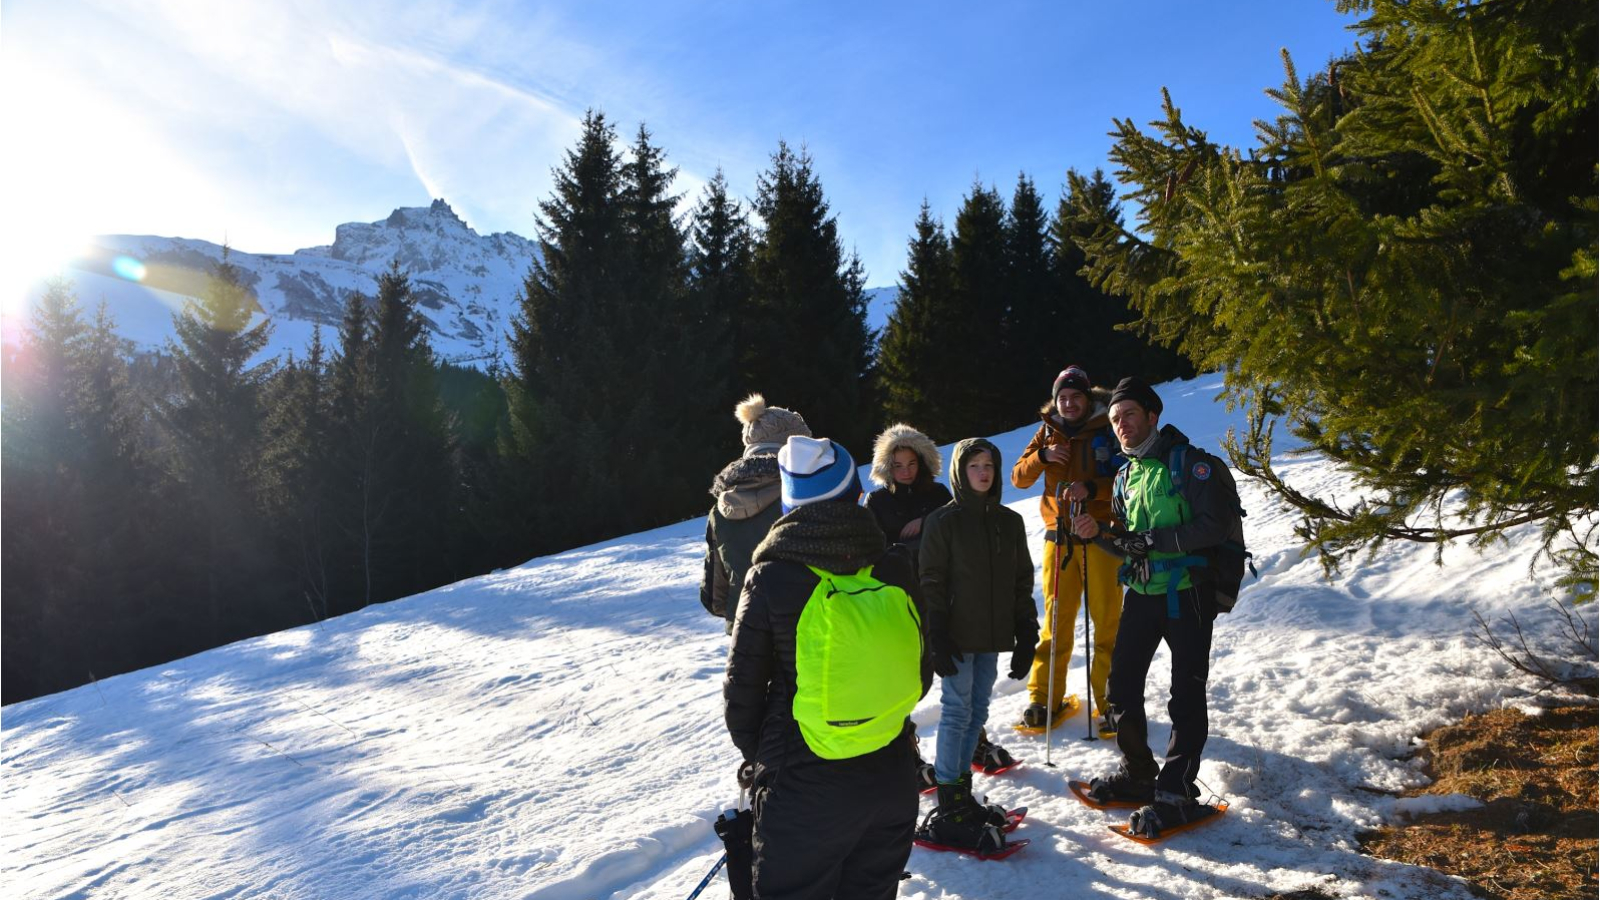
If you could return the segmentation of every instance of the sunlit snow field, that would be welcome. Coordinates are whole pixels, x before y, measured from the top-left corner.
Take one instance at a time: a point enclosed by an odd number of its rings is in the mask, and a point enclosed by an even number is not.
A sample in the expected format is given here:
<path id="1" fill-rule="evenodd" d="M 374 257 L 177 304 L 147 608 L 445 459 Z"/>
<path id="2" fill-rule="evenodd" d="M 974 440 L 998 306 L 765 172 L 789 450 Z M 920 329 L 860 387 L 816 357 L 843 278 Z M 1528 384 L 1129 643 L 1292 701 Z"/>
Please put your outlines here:
<path id="1" fill-rule="evenodd" d="M 721 854 L 709 823 L 736 800 L 736 752 L 723 729 L 720 688 L 728 638 L 696 600 L 704 524 L 698 519 L 545 558 L 321 623 L 248 641 L 3 709 L 0 884 L 9 898 L 403 897 L 681 900 Z M 1149 849 L 1109 833 L 1114 817 L 1071 800 L 1064 782 L 1114 766 L 1113 744 L 1084 741 L 1082 715 L 1055 733 L 1052 770 L 1043 767 L 1043 740 L 1010 734 L 1027 698 L 1021 682 L 1001 680 L 988 728 L 1026 764 L 976 785 L 994 801 L 1031 808 L 1020 836 L 1033 844 L 1003 863 L 914 850 L 901 897 L 1235 898 L 1314 886 L 1345 897 L 1469 898 L 1461 883 L 1431 871 L 1361 856 L 1356 833 L 1406 813 L 1389 793 L 1420 784 L 1415 736 L 1474 711 L 1536 704 L 1538 687 L 1471 638 L 1472 612 L 1518 614 L 1536 635 L 1555 633 L 1547 568 L 1529 569 L 1538 535 L 1529 527 L 1484 554 L 1451 546 L 1438 567 L 1431 546 L 1390 545 L 1327 582 L 1316 559 L 1302 558 L 1291 515 L 1242 478 L 1247 537 L 1261 574 L 1217 625 L 1209 693 L 1211 730 L 1201 781 L 1233 806 L 1223 821 Z M 1219 455 L 1222 433 L 1242 418 L 1213 401 L 1221 381 L 1213 376 L 1162 386 L 1166 421 Z M 1300 489 L 1338 495 L 1347 482 L 1319 458 L 1283 458 L 1278 463 Z M 1166 746 L 1166 651 L 1153 664 L 1148 699 L 1155 750 Z M 1035 549 L 1043 539 L 1036 493 L 1007 490 L 1008 504 L 1026 517 Z M 937 686 L 913 715 L 926 742 L 937 730 Z M 1033 430 L 1026 427 L 996 437 L 1007 469 Z M 1083 692 L 1081 639 L 1067 683 Z M 726 896 L 721 877 L 703 896 Z"/>

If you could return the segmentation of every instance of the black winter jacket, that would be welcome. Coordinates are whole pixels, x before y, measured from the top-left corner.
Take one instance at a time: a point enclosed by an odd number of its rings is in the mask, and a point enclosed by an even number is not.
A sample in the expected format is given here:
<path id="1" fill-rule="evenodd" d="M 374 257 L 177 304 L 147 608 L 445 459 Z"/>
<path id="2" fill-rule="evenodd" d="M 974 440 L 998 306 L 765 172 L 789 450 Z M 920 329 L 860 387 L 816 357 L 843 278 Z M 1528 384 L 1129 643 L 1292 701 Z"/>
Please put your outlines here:
<path id="1" fill-rule="evenodd" d="M 716 501 L 708 515 L 705 536 L 706 548 L 700 590 L 700 602 L 712 614 L 724 618 L 731 630 L 744 577 L 751 566 L 753 553 L 781 514 L 779 499 L 780 481 L 775 454 L 760 454 L 734 460 L 715 477 L 711 490 Z"/>
<path id="2" fill-rule="evenodd" d="M 1000 504 L 1002 471 L 998 449 L 983 438 L 960 441 L 952 455 L 949 479 L 955 490 L 955 500 L 930 514 L 924 522 L 919 564 L 921 585 L 928 608 L 928 626 L 931 640 L 948 639 L 950 647 L 958 652 L 996 653 L 1037 646 L 1039 630 L 1037 609 L 1033 599 L 1034 569 L 1022 516 Z M 996 463 L 996 478 L 988 494 L 976 494 L 967 483 L 964 467 L 969 458 L 979 450 L 989 450 Z"/>
<path id="3" fill-rule="evenodd" d="M 801 614 L 820 579 L 803 563 L 783 558 L 784 520 L 801 512 L 804 507 L 780 519 L 766 543 L 757 551 L 755 564 L 746 576 L 738 607 L 724 685 L 725 719 L 731 737 L 746 761 L 757 761 L 757 775 L 789 765 L 815 763 L 872 765 L 876 757 L 896 750 L 897 741 L 864 756 L 843 760 L 823 760 L 810 751 L 794 718 L 796 630 Z M 871 563 L 874 578 L 907 591 L 925 623 L 925 609 L 907 549 L 894 546 L 885 551 L 880 546 L 874 555 L 838 559 L 819 569 L 850 574 Z M 922 688 L 925 695 L 932 682 L 931 656 L 925 651 L 922 662 Z M 867 527 L 876 530 L 868 511 L 853 505 Z"/>
<path id="4" fill-rule="evenodd" d="M 921 542 L 921 534 L 908 540 L 902 540 L 900 533 L 909 522 L 926 517 L 931 512 L 950 502 L 952 495 L 944 485 L 930 479 L 908 485 L 895 484 L 875 490 L 868 495 L 866 503 L 889 543 L 904 543 L 915 551 Z"/>

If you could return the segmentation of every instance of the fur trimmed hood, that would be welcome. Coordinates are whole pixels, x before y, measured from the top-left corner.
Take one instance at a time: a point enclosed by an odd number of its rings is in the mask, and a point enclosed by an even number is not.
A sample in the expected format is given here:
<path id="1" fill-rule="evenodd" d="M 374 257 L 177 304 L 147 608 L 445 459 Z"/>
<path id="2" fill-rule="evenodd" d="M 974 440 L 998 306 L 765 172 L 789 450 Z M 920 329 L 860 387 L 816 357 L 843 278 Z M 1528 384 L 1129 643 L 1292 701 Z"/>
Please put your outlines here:
<path id="1" fill-rule="evenodd" d="M 779 500 L 781 489 L 777 457 L 771 453 L 739 458 L 729 464 L 715 477 L 710 490 L 716 501 L 717 510 L 725 517 L 732 520 L 753 518 Z"/>
<path id="2" fill-rule="evenodd" d="M 890 487 L 895 484 L 892 473 L 892 461 L 894 452 L 900 449 L 908 449 L 916 453 L 919 459 L 919 480 L 935 480 L 942 467 L 942 457 L 936 445 L 923 433 L 904 423 L 899 423 L 889 427 L 876 438 L 870 475 L 873 482 L 881 487 Z"/>

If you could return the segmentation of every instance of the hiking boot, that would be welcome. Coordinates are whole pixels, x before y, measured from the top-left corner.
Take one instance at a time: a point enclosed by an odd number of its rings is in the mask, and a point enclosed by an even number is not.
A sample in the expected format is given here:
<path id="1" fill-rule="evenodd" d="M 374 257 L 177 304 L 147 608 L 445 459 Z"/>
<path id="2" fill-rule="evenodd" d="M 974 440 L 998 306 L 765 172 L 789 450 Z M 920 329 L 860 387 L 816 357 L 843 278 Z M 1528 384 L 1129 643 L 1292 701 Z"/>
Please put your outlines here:
<path id="1" fill-rule="evenodd" d="M 970 795 L 970 775 L 967 781 L 938 785 L 938 806 L 928 814 L 919 830 L 926 840 L 947 846 L 970 850 L 983 854 L 996 852 L 1005 846 L 1005 838 L 999 828 L 988 821 L 986 812 Z"/>
<path id="2" fill-rule="evenodd" d="M 1006 808 L 998 804 L 986 803 L 987 798 L 976 795 L 972 790 L 973 775 L 969 772 L 959 776 L 958 783 L 966 793 L 969 801 L 969 809 L 978 811 L 986 822 L 1002 829 L 1007 824 L 1008 814 Z"/>
<path id="3" fill-rule="evenodd" d="M 1046 727 L 1047 709 L 1043 703 L 1034 703 L 1027 707 L 1022 716 L 1022 723 L 1029 728 L 1040 729 Z"/>
<path id="4" fill-rule="evenodd" d="M 989 741 L 986 734 L 981 734 L 972 759 L 972 767 L 988 775 L 995 775 L 1010 768 L 1016 764 L 1015 758 L 1002 747 Z"/>
<path id="5" fill-rule="evenodd" d="M 1190 797 L 1165 791 L 1155 791 L 1153 802 L 1131 813 L 1128 828 L 1133 834 L 1156 839 L 1165 830 L 1179 826 L 1217 812 L 1215 808 L 1203 805 Z"/>
<path id="6" fill-rule="evenodd" d="M 1099 737 L 1103 739 L 1108 739 L 1115 738 L 1117 734 L 1117 726 L 1109 711 L 1103 711 L 1101 715 L 1097 718 L 1096 726 Z"/>
<path id="7" fill-rule="evenodd" d="M 1125 764 L 1109 777 L 1096 777 L 1091 780 L 1087 794 L 1097 802 L 1130 801 L 1148 803 L 1154 802 L 1156 792 L 1154 775 L 1147 778 L 1132 776 Z"/>

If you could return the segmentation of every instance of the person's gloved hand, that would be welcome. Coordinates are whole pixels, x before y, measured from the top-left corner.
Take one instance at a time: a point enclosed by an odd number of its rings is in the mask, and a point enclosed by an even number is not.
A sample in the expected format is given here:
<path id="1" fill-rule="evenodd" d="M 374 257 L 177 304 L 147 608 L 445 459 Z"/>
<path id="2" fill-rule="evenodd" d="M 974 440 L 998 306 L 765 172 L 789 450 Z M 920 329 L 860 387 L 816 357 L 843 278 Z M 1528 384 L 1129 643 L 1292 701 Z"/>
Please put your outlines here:
<path id="1" fill-rule="evenodd" d="M 1036 645 L 1019 645 L 1013 652 L 1008 673 L 1009 677 L 1014 680 L 1020 680 L 1028 676 L 1033 663 Z"/>
<path id="2" fill-rule="evenodd" d="M 1142 532 L 1116 532 L 1111 534 L 1108 540 L 1123 556 L 1128 557 L 1130 561 L 1136 561 L 1147 556 L 1153 548 L 1154 541 L 1152 531 L 1147 530 Z"/>
<path id="3" fill-rule="evenodd" d="M 951 677 L 957 673 L 957 664 L 964 661 L 964 656 L 956 650 L 947 636 L 934 637 L 933 644 L 932 663 L 935 673 L 942 677 Z"/>
<path id="4" fill-rule="evenodd" d="M 754 779 L 754 761 L 747 760 L 741 764 L 738 770 L 736 778 L 741 790 L 749 791 L 752 788 Z"/>

